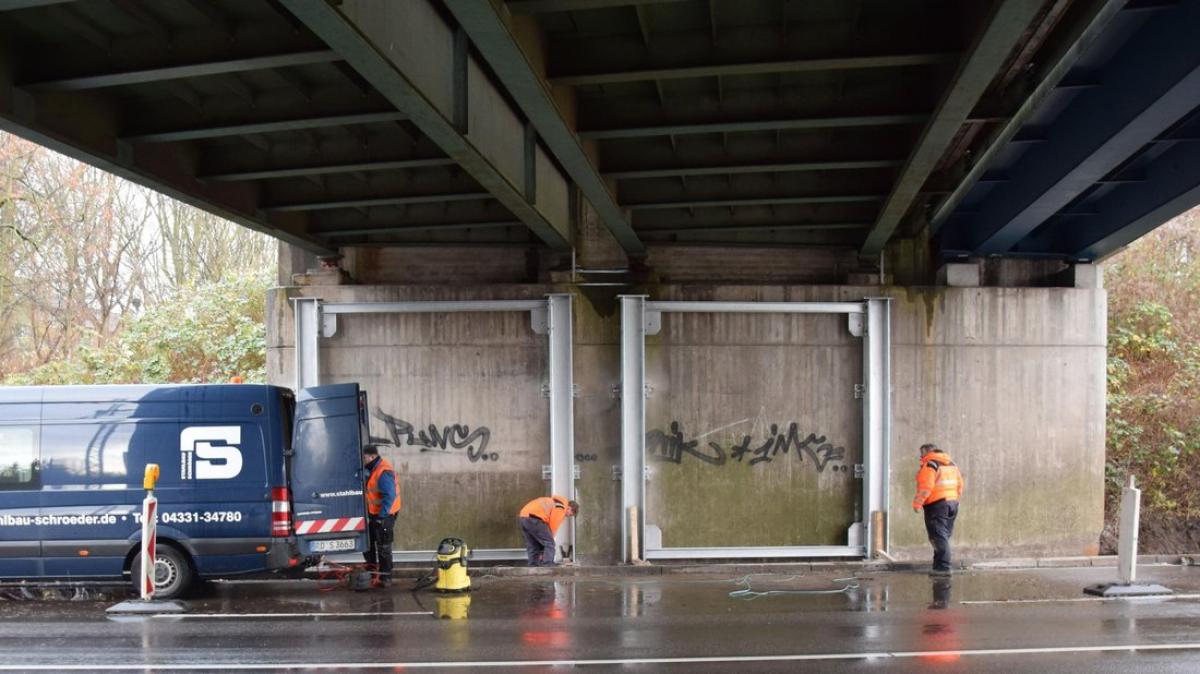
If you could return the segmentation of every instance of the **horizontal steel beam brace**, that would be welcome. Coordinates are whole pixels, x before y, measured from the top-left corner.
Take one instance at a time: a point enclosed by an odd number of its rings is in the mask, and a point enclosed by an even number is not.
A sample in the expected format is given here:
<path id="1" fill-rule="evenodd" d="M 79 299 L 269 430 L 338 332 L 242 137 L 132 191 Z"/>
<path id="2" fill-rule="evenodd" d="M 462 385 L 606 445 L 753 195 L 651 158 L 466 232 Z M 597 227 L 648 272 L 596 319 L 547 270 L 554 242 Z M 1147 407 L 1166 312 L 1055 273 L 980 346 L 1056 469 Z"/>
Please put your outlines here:
<path id="1" fill-rule="evenodd" d="M 324 210 L 344 208 L 362 208 L 380 206 L 390 206 L 435 203 L 444 203 L 493 199 L 492 194 L 485 192 L 468 193 L 438 194 L 401 197 L 391 197 L 323 202 L 288 204 L 266 206 L 261 209 L 266 212 L 294 212 Z"/>
<path id="2" fill-rule="evenodd" d="M 152 68 L 133 71 L 59 79 L 20 85 L 24 89 L 37 92 L 62 92 L 79 91 L 119 86 L 151 83 L 179 79 L 332 62 L 340 60 L 336 52 L 326 49 L 235 59 L 223 61 Z"/>
<path id="3" fill-rule="evenodd" d="M 641 179 L 714 175 L 800 172 L 838 170 L 855 170 L 896 167 L 904 163 L 900 160 L 861 160 L 857 161 L 827 161 L 762 164 L 724 165 L 697 167 L 686 167 L 606 171 L 602 174 L 607 178 L 622 179 Z"/>
<path id="4" fill-rule="evenodd" d="M 1058 56 L 1047 58 L 1053 64 L 1007 122 L 992 135 L 985 149 L 977 154 L 971 167 L 949 195 L 940 201 L 930 219 L 930 233 L 936 233 L 976 183 L 980 181 L 996 156 L 1018 133 L 1039 108 L 1041 103 L 1054 92 L 1081 56 L 1098 38 L 1111 21 L 1125 6 L 1127 0 L 1106 0 L 1094 7 L 1091 19 L 1084 24 L 1075 39 L 1070 40 Z"/>
<path id="5" fill-rule="evenodd" d="M 390 161 L 359 162 L 343 164 L 269 169 L 235 172 L 217 173 L 200 176 L 200 180 L 229 181 L 241 181 L 298 177 L 347 173 L 400 170 L 449 166 L 454 166 L 455 162 L 448 158 L 428 158 Z"/>
<path id="6" fill-rule="evenodd" d="M 645 301 L 645 311 L 651 311 L 685 313 L 787 313 L 820 314 L 834 313 L 859 314 L 864 312 L 863 302 L 737 302 L 715 301 Z"/>
<path id="7" fill-rule="evenodd" d="M 664 125 L 610 129 L 580 130 L 579 136 L 586 139 L 601 140 L 713 133 L 726 133 L 860 127 L 902 125 L 922 123 L 928 119 L 927 114 L 898 114 L 894 115 L 843 116 L 753 121 L 739 121 Z"/>
<path id="8" fill-rule="evenodd" d="M 867 236 L 860 253 L 860 257 L 873 258 L 882 250 L 912 206 L 930 175 L 938 165 L 982 96 L 1005 64 L 1045 4 L 1044 0 L 1004 0 L 996 4 L 981 33 L 977 38 L 947 88 L 932 117 L 923 131 L 884 204 L 874 226 Z"/>
<path id="9" fill-rule="evenodd" d="M 407 118 L 404 114 L 397 112 L 377 112 L 369 113 L 283 120 L 229 125 L 214 127 L 143 133 L 122 136 L 122 140 L 131 142 L 154 143 L 174 142 L 254 134 L 271 133 L 311 129 L 399 121 Z"/>
<path id="10" fill-rule="evenodd" d="M 476 49 L 490 65 L 498 78 L 536 131 L 536 137 L 548 148 L 590 203 L 601 220 L 627 254 L 643 255 L 645 250 L 624 213 L 580 143 L 579 139 L 564 119 L 543 80 L 534 71 L 516 40 L 490 0 L 444 0 L 445 4 L 471 39 Z"/>
<path id="11" fill-rule="evenodd" d="M 729 233 L 776 230 L 813 231 L 857 230 L 870 228 L 870 223 L 781 223 L 777 224 L 716 226 L 698 226 L 655 228 L 647 228 L 639 229 L 639 233 L 645 236 L 656 234 L 672 234 Z"/>
<path id="12" fill-rule="evenodd" d="M 960 56 L 955 53 L 923 53 L 896 55 L 801 59 L 748 63 L 708 64 L 678 67 L 585 74 L 559 74 L 548 78 L 552 84 L 574 86 L 614 84 L 647 81 L 710 77 L 723 77 L 783 73 L 833 71 L 838 70 L 917 66 L 952 62 Z"/>
<path id="13" fill-rule="evenodd" d="M 321 304 L 321 311 L 326 314 L 364 314 L 387 313 L 451 313 L 474 312 L 504 312 L 545 310 L 548 302 L 544 299 L 536 300 L 485 300 L 443 301 L 391 302 L 327 303 Z"/>
<path id="14" fill-rule="evenodd" d="M 513 14 L 532 14 L 577 11 L 618 7 L 630 7 L 686 1 L 687 0 L 512 0 L 506 4 Z"/>
<path id="15" fill-rule="evenodd" d="M 867 555 L 864 546 L 786 546 L 784 547 L 733 547 L 677 548 L 645 549 L 645 558 L 649 560 L 710 559 L 781 558 L 807 558 L 846 557 L 861 558 Z"/>
<path id="16" fill-rule="evenodd" d="M 651 210 L 683 208 L 726 207 L 777 205 L 874 202 L 882 199 L 884 195 L 835 195 L 833 196 L 787 197 L 776 197 L 749 199 L 715 200 L 701 200 L 691 201 L 623 204 L 627 208 L 633 210 Z"/>
<path id="17" fill-rule="evenodd" d="M 6 11 L 31 8 L 62 4 L 77 1 L 75 0 L 0 0 L 0 11 Z"/>
<path id="18" fill-rule="evenodd" d="M 1147 19 L 1110 60 L 1100 86 L 1080 92 L 1052 123 L 1048 141 L 1029 148 L 1010 172 L 1014 179 L 993 189 L 977 214 L 965 220 L 968 248 L 980 254 L 1003 254 L 1148 144 L 1152 142 L 1196 108 L 1200 81 L 1200 50 L 1180 46 L 1195 44 L 1194 26 L 1200 25 L 1200 2 L 1189 1 L 1162 8 Z"/>
<path id="19" fill-rule="evenodd" d="M 309 231 L 310 235 L 321 238 L 332 238 L 346 236 L 366 236 L 380 234 L 400 234 L 412 232 L 435 231 L 445 231 L 516 227 L 525 227 L 520 221 L 495 221 L 493 222 L 456 223 L 441 224 L 412 225 L 334 230 Z"/>
<path id="20" fill-rule="evenodd" d="M 357 20 L 342 13 L 345 6 L 334 6 L 323 0 L 278 0 L 320 38 L 343 56 L 348 64 L 398 109 L 405 112 L 414 125 L 440 148 L 550 247 L 559 250 L 570 250 L 572 234 L 568 218 L 550 219 L 526 200 L 526 196 L 467 136 L 467 132 L 457 127 L 452 119 L 448 119 L 413 79 L 412 64 L 402 61 L 402 52 L 383 42 L 388 34 L 383 28 L 403 19 L 404 3 L 358 3 L 354 5 Z M 454 35 L 448 26 L 441 25 L 451 42 Z M 451 76 L 452 64 L 446 63 L 447 76 Z"/>

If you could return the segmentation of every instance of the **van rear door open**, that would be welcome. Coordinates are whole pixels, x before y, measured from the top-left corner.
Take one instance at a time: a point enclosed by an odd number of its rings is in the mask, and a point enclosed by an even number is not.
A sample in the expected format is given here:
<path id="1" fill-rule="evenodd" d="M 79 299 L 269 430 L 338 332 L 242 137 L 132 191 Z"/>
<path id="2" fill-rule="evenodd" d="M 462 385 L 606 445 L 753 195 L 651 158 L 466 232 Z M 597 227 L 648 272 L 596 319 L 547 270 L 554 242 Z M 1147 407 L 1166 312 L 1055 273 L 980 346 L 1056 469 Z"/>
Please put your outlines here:
<path id="1" fill-rule="evenodd" d="M 302 554 L 361 552 L 367 548 L 366 511 L 363 493 L 362 434 L 362 416 L 365 412 L 357 383 L 313 387 L 301 390 L 296 396 L 293 454 L 290 459 L 290 480 L 294 529 Z"/>

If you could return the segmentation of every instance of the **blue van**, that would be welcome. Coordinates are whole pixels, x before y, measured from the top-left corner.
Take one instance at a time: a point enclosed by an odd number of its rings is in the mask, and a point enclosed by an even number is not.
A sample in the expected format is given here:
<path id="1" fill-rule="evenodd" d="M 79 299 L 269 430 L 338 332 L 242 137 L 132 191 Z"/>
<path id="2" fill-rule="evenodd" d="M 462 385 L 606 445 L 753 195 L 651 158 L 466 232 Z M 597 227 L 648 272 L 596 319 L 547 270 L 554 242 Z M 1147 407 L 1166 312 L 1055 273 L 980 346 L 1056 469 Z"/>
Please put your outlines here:
<path id="1" fill-rule="evenodd" d="M 143 467 L 152 462 L 159 464 L 156 582 L 160 598 L 180 596 L 194 580 L 302 567 L 326 553 L 364 551 L 366 544 L 361 448 L 367 434 L 366 399 L 355 383 L 304 389 L 297 395 L 282 387 L 253 385 L 0 387 L 0 580 L 24 579 L 117 580 L 139 567 Z"/>

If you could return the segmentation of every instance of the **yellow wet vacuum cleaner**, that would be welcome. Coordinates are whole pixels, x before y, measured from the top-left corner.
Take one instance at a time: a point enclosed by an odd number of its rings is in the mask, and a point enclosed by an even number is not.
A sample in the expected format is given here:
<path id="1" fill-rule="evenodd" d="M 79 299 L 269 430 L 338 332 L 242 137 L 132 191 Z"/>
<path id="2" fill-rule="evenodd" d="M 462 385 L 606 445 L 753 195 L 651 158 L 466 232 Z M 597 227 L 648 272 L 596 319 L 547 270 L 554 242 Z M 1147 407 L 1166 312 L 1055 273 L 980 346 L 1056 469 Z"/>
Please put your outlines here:
<path id="1" fill-rule="evenodd" d="M 447 538 L 442 540 L 438 547 L 436 557 L 437 577 L 434 587 L 435 591 L 445 593 L 457 593 L 470 591 L 470 580 L 468 574 L 469 549 L 460 538 Z"/>

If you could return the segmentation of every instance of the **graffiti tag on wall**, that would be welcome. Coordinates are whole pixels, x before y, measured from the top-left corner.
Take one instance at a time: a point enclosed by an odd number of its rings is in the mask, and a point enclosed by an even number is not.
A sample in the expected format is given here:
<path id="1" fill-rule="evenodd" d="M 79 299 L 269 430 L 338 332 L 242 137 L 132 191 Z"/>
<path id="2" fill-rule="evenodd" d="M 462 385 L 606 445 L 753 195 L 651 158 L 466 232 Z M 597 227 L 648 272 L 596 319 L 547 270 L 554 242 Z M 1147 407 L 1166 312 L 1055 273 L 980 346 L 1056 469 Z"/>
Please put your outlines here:
<path id="1" fill-rule="evenodd" d="M 802 461 L 807 457 L 821 474 L 832 463 L 845 462 L 845 448 L 828 443 L 826 436 L 810 433 L 802 438 L 797 422 L 791 422 L 785 431 L 781 431 L 778 424 L 770 424 L 765 441 L 754 441 L 750 435 L 743 435 L 740 441 L 727 447 L 715 442 L 709 442 L 701 448 L 699 439 L 687 438 L 680 422 L 672 421 L 668 431 L 656 429 L 646 433 L 646 450 L 650 459 L 679 464 L 687 456 L 713 466 L 722 466 L 732 462 L 744 463 L 751 466 L 770 462 L 781 456 L 794 451 L 795 456 Z M 845 472 L 849 470 L 848 465 L 833 465 L 831 470 Z"/>
<path id="2" fill-rule="evenodd" d="M 389 437 L 382 438 L 372 437 L 373 442 L 388 443 L 397 446 L 415 446 L 422 452 L 451 452 L 465 448 L 467 457 L 471 462 L 486 461 L 498 461 L 500 457 L 498 452 L 486 452 L 492 431 L 486 426 L 477 426 L 472 429 L 469 425 L 461 424 L 446 425 L 439 428 L 436 424 L 429 424 L 425 428 L 417 429 L 409 422 L 386 413 L 377 407 L 373 415 L 384 424 Z"/>

